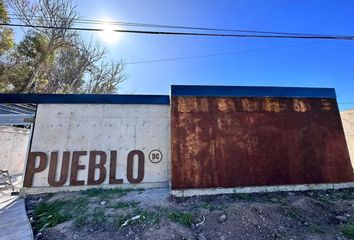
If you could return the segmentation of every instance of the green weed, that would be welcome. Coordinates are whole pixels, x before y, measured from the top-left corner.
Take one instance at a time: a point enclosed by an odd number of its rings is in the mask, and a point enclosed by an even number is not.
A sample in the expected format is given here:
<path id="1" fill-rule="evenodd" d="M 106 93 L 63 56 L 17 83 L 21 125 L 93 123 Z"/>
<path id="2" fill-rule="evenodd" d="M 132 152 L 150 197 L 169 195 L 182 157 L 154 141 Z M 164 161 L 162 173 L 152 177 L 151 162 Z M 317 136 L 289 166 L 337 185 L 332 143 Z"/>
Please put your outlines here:
<path id="1" fill-rule="evenodd" d="M 203 203 L 201 207 L 210 211 L 211 212 L 218 210 L 222 210 L 225 206 L 216 206 L 212 204 L 208 203 Z"/>
<path id="2" fill-rule="evenodd" d="M 342 231 L 343 234 L 347 237 L 351 239 L 354 239 L 354 225 L 350 224 L 346 224 L 348 225 L 344 225 L 341 231 Z"/>
<path id="3" fill-rule="evenodd" d="M 252 200 L 252 198 L 251 194 L 243 193 L 236 193 L 231 196 L 231 197 L 236 200 L 242 200 L 247 201 Z"/>
<path id="4" fill-rule="evenodd" d="M 90 222 L 93 226 L 100 225 L 104 225 L 107 221 L 107 217 L 103 209 L 96 207 L 92 213 L 90 217 L 91 218 L 91 222 Z"/>
<path id="5" fill-rule="evenodd" d="M 65 208 L 66 202 L 64 201 L 55 201 L 50 203 L 44 202 L 40 203 L 37 207 L 35 211 L 35 215 L 37 220 L 35 226 L 33 227 L 37 230 L 39 230 L 48 227 L 52 227 L 56 225 L 66 221 L 70 219 L 71 217 L 70 213 L 68 211 L 64 211 L 64 206 Z"/>
<path id="6" fill-rule="evenodd" d="M 289 209 L 287 213 L 287 216 L 292 219 L 299 221 L 300 220 L 300 216 L 297 214 L 296 210 L 292 209 Z"/>
<path id="7" fill-rule="evenodd" d="M 324 231 L 319 225 L 315 224 L 311 224 L 310 223 L 309 228 L 312 233 L 324 233 Z"/>
<path id="8" fill-rule="evenodd" d="M 167 217 L 173 221 L 189 227 L 191 226 L 192 220 L 192 214 L 191 214 L 187 212 L 172 212 L 168 213 Z"/>

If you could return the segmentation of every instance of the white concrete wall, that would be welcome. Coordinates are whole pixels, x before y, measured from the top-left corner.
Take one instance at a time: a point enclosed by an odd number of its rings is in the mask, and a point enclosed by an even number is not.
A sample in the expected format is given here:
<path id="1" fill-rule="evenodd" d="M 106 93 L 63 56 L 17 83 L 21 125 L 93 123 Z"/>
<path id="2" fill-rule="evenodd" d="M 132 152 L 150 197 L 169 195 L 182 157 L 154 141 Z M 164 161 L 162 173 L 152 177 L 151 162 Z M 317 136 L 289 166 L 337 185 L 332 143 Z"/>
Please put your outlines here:
<path id="1" fill-rule="evenodd" d="M 106 162 L 107 176 L 102 187 L 110 187 L 108 183 L 109 173 L 109 152 L 112 150 L 117 150 L 117 177 L 123 178 L 124 184 L 111 187 L 137 187 L 141 188 L 168 185 L 169 179 L 170 145 L 170 114 L 169 105 L 143 105 L 121 104 L 40 104 L 38 106 L 31 150 L 33 152 L 44 152 L 48 154 L 48 163 L 50 152 L 59 151 L 59 166 L 57 170 L 61 169 L 61 158 L 63 151 L 88 151 L 99 150 L 107 152 L 107 164 Z M 126 177 L 126 171 L 127 155 L 132 150 L 140 150 L 144 152 L 145 158 L 145 175 L 143 181 L 138 184 L 129 184 Z M 40 173 L 35 173 L 32 188 L 28 192 L 36 192 L 70 190 L 85 189 L 87 185 L 80 187 L 68 187 L 68 179 L 62 188 L 49 187 L 48 180 L 48 176 L 49 162 L 46 169 Z M 157 163 L 152 163 L 149 159 L 149 152 L 155 149 L 159 149 L 163 155 L 161 162 Z M 78 179 L 87 181 L 88 163 L 88 156 L 80 158 L 80 162 L 86 165 L 85 170 L 79 170 Z M 33 188 L 40 188 L 35 190 Z"/>
<path id="2" fill-rule="evenodd" d="M 354 109 L 352 109 L 350 110 L 342 111 L 341 114 L 342 122 L 346 138 L 348 148 L 353 168 L 354 168 Z"/>
<path id="3" fill-rule="evenodd" d="M 8 170 L 11 175 L 22 174 L 24 170 L 24 165 L 26 156 L 27 148 L 29 141 L 30 130 L 22 128 L 6 126 L 0 126 L 0 169 Z"/>

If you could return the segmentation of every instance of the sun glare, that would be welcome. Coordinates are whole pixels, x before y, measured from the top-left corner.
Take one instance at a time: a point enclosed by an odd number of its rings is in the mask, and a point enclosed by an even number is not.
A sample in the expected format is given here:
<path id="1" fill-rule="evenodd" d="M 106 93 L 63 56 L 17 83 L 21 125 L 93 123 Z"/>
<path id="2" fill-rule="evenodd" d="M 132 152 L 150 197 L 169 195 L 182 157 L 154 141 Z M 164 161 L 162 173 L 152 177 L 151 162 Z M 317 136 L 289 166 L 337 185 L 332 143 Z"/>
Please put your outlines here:
<path id="1" fill-rule="evenodd" d="M 119 40 L 120 34 L 120 33 L 114 31 L 115 27 L 107 22 L 101 25 L 101 29 L 104 31 L 100 31 L 99 34 L 100 38 L 104 41 L 111 44 L 115 43 Z"/>

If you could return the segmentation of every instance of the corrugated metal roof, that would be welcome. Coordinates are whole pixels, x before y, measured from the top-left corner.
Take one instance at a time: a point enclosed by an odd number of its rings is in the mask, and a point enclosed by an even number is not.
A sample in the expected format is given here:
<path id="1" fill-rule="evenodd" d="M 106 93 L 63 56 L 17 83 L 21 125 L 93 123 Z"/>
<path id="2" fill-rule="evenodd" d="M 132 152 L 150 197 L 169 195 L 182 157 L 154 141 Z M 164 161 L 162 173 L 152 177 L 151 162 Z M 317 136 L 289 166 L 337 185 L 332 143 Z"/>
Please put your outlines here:
<path id="1" fill-rule="evenodd" d="M 0 125 L 29 125 L 32 123 L 28 120 L 35 116 L 36 106 L 36 104 L 0 104 Z"/>

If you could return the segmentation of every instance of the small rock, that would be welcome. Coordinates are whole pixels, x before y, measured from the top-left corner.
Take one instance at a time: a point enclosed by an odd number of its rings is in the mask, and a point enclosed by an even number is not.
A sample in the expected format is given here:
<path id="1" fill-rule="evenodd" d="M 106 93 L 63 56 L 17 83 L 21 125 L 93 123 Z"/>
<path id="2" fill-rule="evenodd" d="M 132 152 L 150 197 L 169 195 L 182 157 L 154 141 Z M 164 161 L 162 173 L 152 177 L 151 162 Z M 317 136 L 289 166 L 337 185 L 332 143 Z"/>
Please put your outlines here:
<path id="1" fill-rule="evenodd" d="M 222 235 L 221 237 L 220 235 L 220 240 L 226 240 L 226 237 Z"/>
<path id="2" fill-rule="evenodd" d="M 39 198 L 37 202 L 38 202 L 38 203 L 43 201 L 43 198 Z"/>
<path id="3" fill-rule="evenodd" d="M 106 203 L 106 201 L 101 201 L 100 203 L 103 207 Z"/>
<path id="4" fill-rule="evenodd" d="M 335 217 L 338 221 L 343 222 L 347 222 L 348 221 L 347 217 L 338 215 L 338 216 Z"/>
<path id="5" fill-rule="evenodd" d="M 350 217 L 351 215 L 347 213 L 345 213 L 344 216 L 346 217 Z"/>
<path id="6" fill-rule="evenodd" d="M 155 228 L 157 231 L 160 227 L 161 226 L 157 224 L 155 227 Z"/>
<path id="7" fill-rule="evenodd" d="M 222 214 L 220 217 L 219 215 L 218 222 L 221 223 L 227 220 L 227 216 L 225 214 Z"/>
<path id="8" fill-rule="evenodd" d="M 306 226 L 309 226 L 309 223 L 307 222 L 302 223 Z"/>
<path id="9" fill-rule="evenodd" d="M 30 217 L 29 221 L 30 219 L 30 223 L 33 223 L 34 222 L 34 218 L 32 217 Z"/>
<path id="10" fill-rule="evenodd" d="M 200 233 L 199 235 L 198 233 L 198 240 L 207 240 L 207 239 L 204 234 Z"/>
<path id="11" fill-rule="evenodd" d="M 279 233 L 275 232 L 272 234 L 272 238 L 276 238 L 276 239 L 281 237 Z"/>

